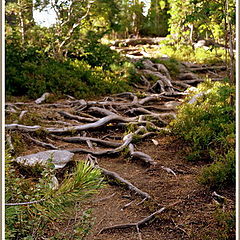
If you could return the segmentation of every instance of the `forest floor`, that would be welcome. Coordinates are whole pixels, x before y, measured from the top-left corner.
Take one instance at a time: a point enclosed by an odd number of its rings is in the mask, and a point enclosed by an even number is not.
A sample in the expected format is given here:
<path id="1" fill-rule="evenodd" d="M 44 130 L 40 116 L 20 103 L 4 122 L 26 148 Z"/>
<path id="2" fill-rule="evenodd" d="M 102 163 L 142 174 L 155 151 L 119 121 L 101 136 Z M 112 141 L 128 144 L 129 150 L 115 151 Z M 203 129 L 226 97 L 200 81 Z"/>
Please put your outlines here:
<path id="1" fill-rule="evenodd" d="M 91 201 L 81 206 L 81 210 L 76 209 L 76 215 L 71 217 L 64 223 L 56 226 L 60 232 L 73 232 L 73 226 L 80 220 L 83 210 L 92 209 L 93 224 L 86 239 L 91 240 L 122 240 L 127 239 L 131 240 L 188 239 L 200 240 L 207 239 L 222 239 L 218 236 L 223 236 L 225 227 L 218 219 L 218 210 L 226 210 L 234 208 L 235 196 L 235 189 L 226 189 L 216 192 L 226 198 L 225 204 L 221 204 L 215 200 L 213 195 L 214 190 L 202 185 L 197 180 L 203 166 L 207 164 L 203 162 L 190 162 L 186 160 L 186 153 L 189 149 L 186 143 L 165 131 L 155 132 L 144 138 L 134 142 L 135 151 L 147 154 L 155 162 L 145 163 L 142 158 L 136 158 L 123 151 L 115 154 L 95 154 L 105 149 L 112 150 L 110 146 L 103 148 L 96 144 L 94 140 L 84 141 L 80 143 L 72 143 L 64 141 L 62 136 L 40 135 L 34 132 L 22 132 L 12 129 L 10 133 L 13 139 L 19 138 L 19 143 L 24 143 L 17 151 L 19 155 L 25 155 L 45 151 L 46 147 L 40 146 L 31 140 L 36 139 L 42 142 L 54 145 L 59 149 L 76 149 L 74 159 L 78 161 L 84 160 L 91 154 L 96 156 L 100 167 L 115 172 L 142 191 L 149 194 L 151 198 L 144 201 L 142 197 L 111 180 Z M 164 123 L 169 122 L 176 111 L 176 105 L 180 104 L 185 95 L 159 95 L 153 100 L 140 105 L 141 100 L 154 95 L 141 88 L 136 88 L 136 92 L 129 95 L 115 95 L 92 101 L 85 101 L 90 108 L 101 108 L 102 112 L 98 109 L 88 109 L 85 103 L 69 97 L 53 103 L 36 104 L 32 102 L 19 103 L 19 98 L 7 103 L 9 109 L 14 108 L 18 113 L 7 112 L 6 119 L 7 124 L 14 123 L 14 118 L 23 111 L 27 111 L 20 121 L 15 119 L 15 123 L 27 125 L 33 125 L 37 124 L 46 127 L 62 127 L 75 126 L 79 124 L 76 119 L 58 113 L 63 112 L 74 115 L 98 120 L 103 116 L 111 116 L 110 112 L 120 115 L 124 120 L 110 122 L 97 128 L 84 130 L 79 136 L 101 139 L 122 145 L 123 136 L 126 134 L 126 119 L 140 116 L 137 111 L 144 114 L 140 107 L 148 110 L 147 114 L 152 115 L 155 126 L 160 129 L 166 125 L 158 125 L 155 120 L 158 116 Z M 112 225 L 135 223 L 145 218 L 163 207 L 166 207 L 151 220 L 142 225 L 137 230 L 136 226 L 117 229 L 101 230 Z M 224 76 L 224 70 L 212 69 L 209 77 L 219 75 Z M 201 73 L 197 75 L 199 80 L 205 73 Z M 173 81 L 183 81 L 176 76 Z M 196 64 L 196 67 L 204 68 L 205 66 Z M 197 82 L 192 81 L 192 85 L 196 86 Z M 131 133 L 131 126 L 127 130 Z M 188 84 L 191 79 L 184 82 Z M 89 149 L 86 153 L 83 149 Z M 131 111 L 134 107 L 135 111 Z"/>

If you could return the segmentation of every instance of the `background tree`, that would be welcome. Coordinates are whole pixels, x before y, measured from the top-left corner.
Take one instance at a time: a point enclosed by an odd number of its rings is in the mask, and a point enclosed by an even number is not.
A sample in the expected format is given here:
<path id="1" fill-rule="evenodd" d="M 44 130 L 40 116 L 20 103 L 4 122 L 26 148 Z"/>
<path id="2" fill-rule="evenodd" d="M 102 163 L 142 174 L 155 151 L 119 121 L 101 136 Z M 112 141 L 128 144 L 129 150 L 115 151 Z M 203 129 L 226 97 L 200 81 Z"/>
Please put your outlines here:
<path id="1" fill-rule="evenodd" d="M 22 43 L 24 43 L 26 39 L 27 35 L 27 31 L 32 27 L 34 23 L 33 14 L 33 1 L 31 0 L 7 0 L 6 3 L 6 21 L 9 25 L 20 33 Z"/>
<path id="2" fill-rule="evenodd" d="M 229 67 L 229 77 L 232 83 L 234 81 L 234 53 L 233 53 L 235 34 L 236 36 L 235 17 L 235 11 L 236 13 L 235 4 L 236 4 L 234 0 L 206 0 L 202 1 L 198 0 L 188 0 L 183 2 L 178 0 L 169 0 L 170 8 L 169 12 L 171 16 L 169 21 L 171 37 L 178 42 L 193 43 L 201 39 L 210 39 L 214 45 L 220 45 L 225 47 L 226 51 L 226 62 Z"/>
<path id="3" fill-rule="evenodd" d="M 145 22 L 143 27 L 142 32 L 144 35 L 155 36 L 165 36 L 169 33 L 168 28 L 168 22 L 170 15 L 168 14 L 169 6 L 168 1 L 166 0 L 160 0 L 162 1 L 155 0 L 151 0 L 151 4 L 150 8 L 148 12 L 147 18 Z"/>

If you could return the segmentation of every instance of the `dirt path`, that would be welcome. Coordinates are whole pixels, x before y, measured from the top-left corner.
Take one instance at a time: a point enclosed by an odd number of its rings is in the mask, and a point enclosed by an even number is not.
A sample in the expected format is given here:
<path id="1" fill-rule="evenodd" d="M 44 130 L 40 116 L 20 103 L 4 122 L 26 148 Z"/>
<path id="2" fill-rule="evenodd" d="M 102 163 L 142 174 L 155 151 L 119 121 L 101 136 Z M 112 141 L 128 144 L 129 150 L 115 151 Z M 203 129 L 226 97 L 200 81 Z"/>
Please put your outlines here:
<path id="1" fill-rule="evenodd" d="M 116 171 L 141 189 L 149 193 L 153 198 L 153 202 L 148 202 L 138 205 L 141 200 L 128 192 L 122 190 L 115 186 L 108 186 L 94 199 L 95 203 L 91 205 L 95 219 L 95 224 L 91 233 L 87 239 L 93 239 L 100 240 L 107 239 L 111 240 L 130 239 L 139 239 L 138 235 L 135 228 L 124 229 L 120 230 L 111 230 L 102 234 L 97 234 L 102 228 L 118 224 L 137 222 L 164 206 L 167 206 L 179 201 L 177 205 L 159 214 L 156 221 L 148 224 L 141 229 L 142 239 L 151 240 L 166 239 L 218 239 L 218 232 L 221 228 L 218 225 L 214 217 L 214 213 L 218 207 L 212 196 L 212 191 L 203 187 L 197 183 L 197 178 L 202 166 L 188 163 L 184 160 L 184 155 L 182 155 L 183 143 L 172 136 L 158 136 L 153 138 L 159 142 L 159 146 L 154 146 L 151 140 L 144 141 L 137 147 L 154 158 L 157 162 L 156 167 L 150 169 L 131 162 L 127 158 L 121 157 L 115 159 L 103 158 L 99 162 L 106 168 Z M 176 173 L 176 177 L 162 169 L 161 166 L 165 166 L 170 168 Z M 221 192 L 227 197 L 232 200 L 234 192 Z M 130 206 L 124 208 L 125 205 L 132 202 Z M 104 200 L 107 195 L 111 197 Z M 232 201 L 228 204 L 232 205 Z"/>
<path id="2" fill-rule="evenodd" d="M 149 91 L 146 81 L 152 85 L 151 78 L 145 75 L 145 82 L 137 89 L 138 93 L 126 93 L 122 95 L 116 95 L 93 101 L 71 99 L 71 97 L 51 104 L 19 103 L 7 103 L 7 113 L 6 120 L 8 124 L 22 124 L 26 126 L 42 125 L 49 134 L 42 134 L 36 131 L 30 131 L 26 129 L 20 131 L 13 127 L 6 131 L 11 137 L 13 142 L 17 141 L 24 146 L 15 150 L 18 155 L 24 155 L 46 150 L 46 146 L 42 147 L 31 139 L 37 139 L 43 143 L 51 144 L 59 149 L 78 149 L 73 158 L 77 161 L 86 160 L 86 150 L 97 157 L 99 166 L 115 172 L 141 190 L 149 194 L 152 198 L 142 202 L 143 199 L 132 191 L 126 189 L 122 186 L 117 185 L 115 181 L 110 181 L 91 202 L 83 206 L 84 209 L 93 208 L 94 223 L 89 235 L 86 239 L 104 240 L 139 239 L 147 240 L 182 239 L 218 239 L 223 226 L 219 225 L 214 215 L 220 206 L 212 196 L 213 190 L 202 186 L 198 183 L 197 179 L 203 165 L 199 162 L 196 164 L 187 162 L 183 151 L 187 146 L 180 140 L 164 131 L 165 126 L 174 116 L 177 107 L 181 102 L 183 86 L 167 85 L 165 79 L 159 78 L 160 86 L 164 88 L 165 93 L 158 89 L 153 92 Z M 114 150 L 118 147 L 103 147 L 92 138 L 100 139 L 121 145 L 125 141 L 123 137 L 137 130 L 141 125 L 145 129 L 144 133 L 153 132 L 140 140 L 138 134 L 133 140 L 134 150 L 146 154 L 153 160 L 155 164 L 145 163 L 143 157 L 135 157 L 125 150 L 112 154 L 102 154 L 98 152 Z M 114 225 L 137 222 L 164 207 L 168 207 L 146 224 L 140 227 L 139 233 L 135 227 L 123 229 L 113 229 L 99 234 L 100 229 Z M 225 208 L 232 208 L 234 204 L 234 189 L 219 192 L 228 199 Z M 79 143 L 70 143 L 63 140 L 66 135 L 70 137 L 91 137 L 89 141 L 84 140 Z M 98 127 L 91 127 L 106 118 L 115 115 L 121 116 Z M 77 221 L 78 217 L 71 224 L 60 226 L 61 231 L 72 231 L 73 224 Z M 176 76 L 172 82 L 177 81 L 185 82 Z M 18 118 L 22 111 L 27 111 L 21 119 Z M 87 127 L 83 130 L 78 129 L 79 124 Z M 56 130 L 61 131 L 64 135 L 55 134 Z M 186 81 L 200 79 L 199 78 L 187 79 Z M 180 74 L 186 73 L 185 67 Z M 196 85 L 197 81 L 190 83 Z M 150 70 L 154 73 L 158 71 Z"/>

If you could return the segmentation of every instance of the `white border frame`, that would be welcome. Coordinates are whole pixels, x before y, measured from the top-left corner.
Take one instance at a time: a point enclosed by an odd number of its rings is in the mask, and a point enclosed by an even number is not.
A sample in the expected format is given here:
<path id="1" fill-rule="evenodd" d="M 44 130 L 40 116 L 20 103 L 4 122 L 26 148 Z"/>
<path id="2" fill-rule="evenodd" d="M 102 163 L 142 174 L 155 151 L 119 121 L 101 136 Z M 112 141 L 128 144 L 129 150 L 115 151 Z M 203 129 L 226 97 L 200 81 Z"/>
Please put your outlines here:
<path id="1" fill-rule="evenodd" d="M 5 1 L 1 1 L 0 9 L 1 11 L 1 43 L 2 54 L 1 59 L 2 60 L 1 64 L 1 87 L 2 85 L 1 92 L 1 107 L 2 105 L 1 114 L 2 123 L 1 128 L 1 152 L 2 156 L 1 163 L 1 185 L 2 183 L 1 190 L 1 207 L 2 211 L 0 239 L 5 239 L 5 190 L 4 186 L 5 180 L 5 163 L 4 159 L 5 153 L 5 146 L 4 142 L 5 136 L 5 110 L 4 112 L 5 106 L 5 52 Z M 239 237 L 240 229 L 239 231 L 240 226 L 239 221 L 240 215 L 239 210 L 239 173 L 240 175 L 239 168 L 240 164 L 239 163 L 239 153 L 240 155 L 239 146 L 239 120 L 240 122 L 239 113 L 239 106 L 240 102 L 239 95 L 240 88 L 239 87 L 240 75 L 239 77 L 240 69 L 239 51 L 240 49 L 239 43 L 240 39 L 239 32 L 239 19 L 240 21 L 239 1 L 236 0 L 236 195 L 235 199 L 236 209 L 236 240 L 240 239 Z"/>

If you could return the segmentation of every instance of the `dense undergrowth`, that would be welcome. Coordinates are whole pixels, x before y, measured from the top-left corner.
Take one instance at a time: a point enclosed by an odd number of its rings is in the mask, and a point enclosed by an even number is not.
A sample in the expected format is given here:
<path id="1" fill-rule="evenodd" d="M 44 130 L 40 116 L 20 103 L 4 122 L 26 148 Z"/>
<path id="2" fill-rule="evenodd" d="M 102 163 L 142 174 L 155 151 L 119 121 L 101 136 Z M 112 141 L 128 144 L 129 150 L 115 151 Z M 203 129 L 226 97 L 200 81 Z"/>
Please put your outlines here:
<path id="1" fill-rule="evenodd" d="M 59 96 L 66 94 L 79 98 L 108 94 L 129 90 L 131 89 L 131 83 L 138 80 L 134 75 L 135 71 L 134 66 L 108 47 L 99 43 L 88 44 L 84 53 L 80 56 L 58 59 L 49 56 L 43 52 L 40 48 L 34 47 L 21 47 L 14 44 L 7 44 L 6 49 L 6 95 L 10 95 L 19 96 L 26 95 L 30 98 L 36 98 L 45 92 L 50 92 Z"/>
<path id="2" fill-rule="evenodd" d="M 204 161 L 209 164 L 204 168 L 200 180 L 203 183 L 215 188 L 221 188 L 230 185 L 234 186 L 235 182 L 235 87 L 225 83 L 206 81 L 205 83 L 199 84 L 197 88 L 190 90 L 190 95 L 186 98 L 184 103 L 179 107 L 177 119 L 171 122 L 170 125 L 172 132 L 186 140 L 191 148 L 188 152 L 188 160 L 195 161 Z"/>
<path id="3" fill-rule="evenodd" d="M 64 179 L 57 189 L 57 184 L 54 180 L 57 173 L 50 161 L 48 165 L 44 168 L 40 166 L 29 169 L 18 166 L 14 166 L 11 160 L 11 156 L 6 154 L 5 196 L 6 203 L 19 203 L 37 201 L 40 203 L 20 205 L 6 206 L 5 212 L 6 220 L 5 239 L 21 239 L 28 240 L 45 238 L 54 240 L 63 239 L 83 239 L 91 228 L 92 221 L 90 213 L 90 209 L 85 211 L 80 212 L 79 208 L 79 204 L 83 204 L 85 200 L 93 195 L 102 185 L 102 179 L 100 171 L 92 168 L 89 164 L 80 161 L 75 168 L 69 173 L 65 173 Z M 74 225 L 73 231 L 58 231 L 58 225 L 70 218 L 69 215 L 75 215 L 77 210 L 80 215 Z"/>

